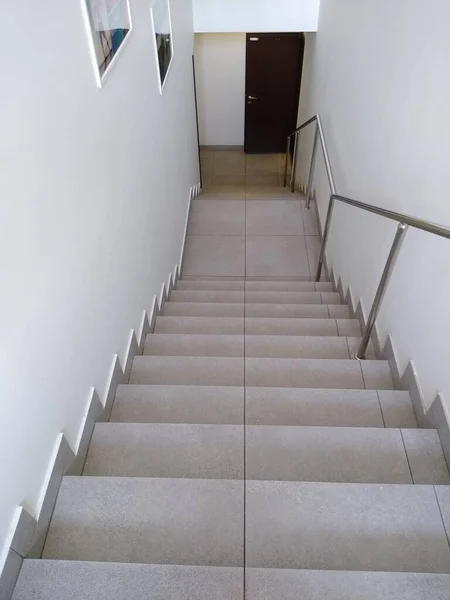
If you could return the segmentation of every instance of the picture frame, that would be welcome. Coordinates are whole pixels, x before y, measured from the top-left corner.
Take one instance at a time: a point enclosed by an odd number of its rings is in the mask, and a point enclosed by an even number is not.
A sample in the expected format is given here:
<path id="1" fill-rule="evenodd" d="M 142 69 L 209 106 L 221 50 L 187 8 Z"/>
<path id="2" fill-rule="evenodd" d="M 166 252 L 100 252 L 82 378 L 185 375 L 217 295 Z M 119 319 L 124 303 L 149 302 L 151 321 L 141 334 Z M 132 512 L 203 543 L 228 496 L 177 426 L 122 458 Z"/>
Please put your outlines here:
<path id="1" fill-rule="evenodd" d="M 170 0 L 154 0 L 150 8 L 150 16 L 152 28 L 155 56 L 157 68 L 158 84 L 160 93 L 162 95 L 174 57 L 174 47 L 171 17 Z"/>
<path id="2" fill-rule="evenodd" d="M 133 28 L 130 5 L 130 0 L 81 0 L 81 5 L 88 41 L 91 59 L 93 65 L 97 86 L 102 88 L 113 67 L 129 40 Z"/>

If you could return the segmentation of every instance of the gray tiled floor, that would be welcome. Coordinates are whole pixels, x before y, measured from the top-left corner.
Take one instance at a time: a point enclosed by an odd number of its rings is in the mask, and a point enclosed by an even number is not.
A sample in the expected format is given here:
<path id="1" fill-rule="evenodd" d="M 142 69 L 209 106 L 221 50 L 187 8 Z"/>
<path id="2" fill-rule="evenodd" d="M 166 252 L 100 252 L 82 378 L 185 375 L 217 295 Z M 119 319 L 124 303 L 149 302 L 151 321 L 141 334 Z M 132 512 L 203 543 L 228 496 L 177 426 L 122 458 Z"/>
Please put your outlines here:
<path id="1" fill-rule="evenodd" d="M 186 248 L 184 276 L 282 277 L 299 277 L 309 280 L 316 267 L 318 231 L 315 210 L 305 210 L 305 202 L 298 193 L 291 194 L 288 188 L 281 187 L 284 176 L 284 155 L 249 155 L 236 151 L 204 151 L 202 157 L 203 195 L 192 203 Z"/>

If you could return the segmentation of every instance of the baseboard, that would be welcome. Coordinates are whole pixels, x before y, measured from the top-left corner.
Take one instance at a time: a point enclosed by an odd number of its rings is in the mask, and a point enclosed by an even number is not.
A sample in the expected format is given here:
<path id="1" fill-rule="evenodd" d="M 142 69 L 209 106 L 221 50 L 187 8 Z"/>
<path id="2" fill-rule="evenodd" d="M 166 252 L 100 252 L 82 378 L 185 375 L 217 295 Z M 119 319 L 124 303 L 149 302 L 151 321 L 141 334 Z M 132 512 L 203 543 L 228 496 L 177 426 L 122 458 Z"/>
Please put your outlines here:
<path id="1" fill-rule="evenodd" d="M 244 145 L 201 145 L 199 150 L 214 151 L 244 151 Z"/>
<path id="2" fill-rule="evenodd" d="M 443 451 L 450 471 L 450 412 L 441 393 L 438 393 L 432 404 L 430 409 L 427 413 L 427 418 L 430 418 L 435 425 L 438 432 L 443 450 Z"/>
<path id="3" fill-rule="evenodd" d="M 178 282 L 180 270 L 179 265 L 175 265 L 174 272 L 170 273 L 167 282 L 163 284 L 160 299 L 154 296 L 150 313 L 143 311 L 138 334 L 132 329 L 129 334 L 123 367 L 116 353 L 113 357 L 107 384 L 102 401 L 94 386 L 89 391 L 86 406 L 74 450 L 70 447 L 67 437 L 63 431 L 57 436 L 41 491 L 36 518 L 23 506 L 17 507 L 12 520 L 7 538 L 0 556 L 0 600 L 7 600 L 11 598 L 24 558 L 37 558 L 41 557 L 63 475 L 81 475 L 96 422 L 108 421 L 110 416 L 118 384 L 128 382 L 134 356 L 142 354 L 147 334 L 153 332 L 157 316 L 162 312 L 165 302 L 170 299 L 171 292 Z M 200 187 L 193 186 L 192 199 Z"/>
<path id="4" fill-rule="evenodd" d="M 181 277 L 183 272 L 185 251 L 187 239 L 188 231 L 188 226 L 191 209 L 193 200 L 198 197 L 201 192 L 200 182 L 191 188 L 190 193 L 187 212 L 186 216 L 185 227 L 182 244 L 179 265 L 178 273 L 178 277 Z"/>

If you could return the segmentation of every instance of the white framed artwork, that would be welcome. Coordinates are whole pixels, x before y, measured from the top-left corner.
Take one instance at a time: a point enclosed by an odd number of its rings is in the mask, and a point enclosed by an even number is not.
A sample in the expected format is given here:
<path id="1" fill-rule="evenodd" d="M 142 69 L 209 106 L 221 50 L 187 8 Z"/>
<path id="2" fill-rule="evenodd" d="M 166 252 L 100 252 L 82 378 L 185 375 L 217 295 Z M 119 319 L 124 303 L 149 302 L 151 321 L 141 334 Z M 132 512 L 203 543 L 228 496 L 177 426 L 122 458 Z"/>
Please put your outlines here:
<path id="1" fill-rule="evenodd" d="M 169 0 L 154 0 L 150 12 L 153 34 L 155 54 L 157 64 L 158 82 L 160 93 L 162 94 L 173 59 L 174 53 L 171 19 Z"/>
<path id="2" fill-rule="evenodd" d="M 97 84 L 100 89 L 130 37 L 132 25 L 129 0 L 81 0 L 82 9 L 88 37 L 90 52 Z"/>

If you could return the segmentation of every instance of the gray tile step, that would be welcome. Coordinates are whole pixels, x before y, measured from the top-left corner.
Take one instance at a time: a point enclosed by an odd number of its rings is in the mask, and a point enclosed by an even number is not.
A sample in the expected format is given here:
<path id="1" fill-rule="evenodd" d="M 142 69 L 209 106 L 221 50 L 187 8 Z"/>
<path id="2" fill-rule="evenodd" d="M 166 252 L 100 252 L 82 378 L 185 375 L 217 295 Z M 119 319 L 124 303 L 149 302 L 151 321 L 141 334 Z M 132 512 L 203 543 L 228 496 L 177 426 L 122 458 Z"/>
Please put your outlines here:
<path id="1" fill-rule="evenodd" d="M 246 304 L 241 303 L 199 302 L 167 302 L 164 307 L 163 316 L 198 317 L 230 317 L 273 318 L 291 318 L 348 319 L 350 316 L 349 308 L 345 305 L 307 304 L 270 304 L 266 303 L 260 304 L 256 303 Z"/>
<path id="2" fill-rule="evenodd" d="M 244 317 L 225 317 L 193 316 L 162 316 L 156 318 L 155 329 L 155 334 L 240 334 L 244 334 Z M 147 338 L 146 342 L 151 341 L 152 333 Z"/>
<path id="3" fill-rule="evenodd" d="M 246 426 L 246 475 L 247 479 L 322 482 L 425 484 L 439 485 L 450 483 L 449 475 L 437 432 L 433 430 L 410 430 L 370 428 L 265 426 Z M 427 458 L 423 462 L 412 460 L 420 454 L 424 446 L 428 447 Z"/>
<path id="4" fill-rule="evenodd" d="M 361 361 L 352 360 L 275 358 L 246 358 L 245 373 L 246 385 L 252 387 L 322 388 L 341 389 L 394 389 L 388 362 L 371 360 Z"/>
<path id="5" fill-rule="evenodd" d="M 244 290 L 251 291 L 307 291 L 333 292 L 333 287 L 331 282 L 293 281 L 228 281 L 206 280 L 180 280 L 177 284 L 176 290 L 194 290 L 215 291 L 219 290 L 224 291 L 240 291 Z"/>
<path id="6" fill-rule="evenodd" d="M 110 420 L 114 422 L 129 422 L 210 424 L 244 424 L 244 387 L 211 387 L 175 385 L 118 385 Z"/>
<path id="7" fill-rule="evenodd" d="M 234 303 L 248 303 L 289 304 L 341 304 L 339 293 L 331 292 L 315 292 L 251 291 L 227 291 L 215 290 L 211 291 L 205 290 L 173 290 L 170 298 L 171 302 Z"/>
<path id="8" fill-rule="evenodd" d="M 281 569 L 255 569 L 251 568 L 246 570 L 246 600 L 260 600 L 264 599 L 277 600 L 342 600 L 445 600 L 449 597 L 450 581 L 450 575 L 444 574 L 418 573 L 404 573 L 341 571 Z"/>
<path id="9" fill-rule="evenodd" d="M 236 318 L 245 316 L 245 307 L 244 303 L 231 303 L 197 302 L 167 302 L 164 306 L 163 313 L 163 317 L 232 317 Z"/>
<path id="10" fill-rule="evenodd" d="M 147 336 L 144 349 L 144 356 L 180 356 L 203 357 L 244 357 L 242 356 L 261 358 L 285 358 L 348 359 L 355 355 L 361 338 L 338 337 L 335 324 L 334 336 L 320 336 L 320 329 L 316 335 L 245 335 L 235 335 L 176 333 L 152 334 Z M 375 358 L 372 351 L 372 355 L 367 354 L 368 358 Z"/>
<path id="11" fill-rule="evenodd" d="M 155 424 L 145 423 L 98 423 L 94 430 L 83 474 L 91 476 L 132 477 L 232 479 L 242 479 L 244 475 L 244 425 L 232 425 Z"/>
<path id="12" fill-rule="evenodd" d="M 61 486 L 43 552 L 43 558 L 47 559 L 160 564 L 198 565 L 239 567 L 243 565 L 243 532 L 244 482 L 228 480 L 90 477 L 64 477 Z"/>
<path id="13" fill-rule="evenodd" d="M 315 483 L 248 481 L 246 485 L 246 566 L 260 568 L 317 569 L 354 571 L 373 571 L 450 573 L 450 550 L 433 486 L 409 485 L 329 483 Z"/>
<path id="14" fill-rule="evenodd" d="M 174 334 L 152 334 L 147 336 L 144 349 L 144 355 L 149 356 L 180 356 L 203 357 L 244 357 L 244 335 L 191 334 Z"/>
<path id="15" fill-rule="evenodd" d="M 341 304 L 341 302 L 339 294 L 335 292 L 312 292 L 258 291 L 245 291 L 245 303 L 250 303 L 289 304 Z"/>
<path id="16" fill-rule="evenodd" d="M 12 600 L 66 600 L 73 598 L 79 600 L 184 600 L 243 600 L 243 568 L 196 566 L 136 564 L 40 560 L 32 560 L 26 559 L 23 564 L 18 582 Z"/>
<path id="17" fill-rule="evenodd" d="M 252 291 L 274 291 L 299 292 L 306 291 L 329 292 L 333 292 L 333 286 L 331 282 L 306 282 L 284 281 L 245 281 L 245 289 L 247 292 Z"/>
<path id="18" fill-rule="evenodd" d="M 265 387 L 247 387 L 245 391 L 246 399 L 246 422 L 250 425 L 264 425 L 358 427 L 391 427 L 418 428 L 409 393 L 402 391 L 382 391 L 358 389 L 310 389 Z"/>
<path id="19" fill-rule="evenodd" d="M 323 319 L 305 318 L 245 318 L 245 335 L 303 336 L 318 336 L 361 335 L 359 321 L 348 319 L 333 319 L 327 318 Z"/>
<path id="20" fill-rule="evenodd" d="M 130 383 L 135 384 L 168 385 L 232 386 L 244 386 L 244 358 L 214 357 L 183 357 L 161 356 L 135 356 L 130 376 Z"/>
<path id="21" fill-rule="evenodd" d="M 245 319 L 237 317 L 185 316 L 161 316 L 156 319 L 155 334 L 241 334 L 245 333 L 251 335 L 304 335 L 335 336 L 339 335 L 348 336 L 361 336 L 361 331 L 359 321 L 352 319 L 310 318 L 257 318 L 249 317 Z M 147 341 L 151 338 L 151 334 L 147 337 Z"/>

